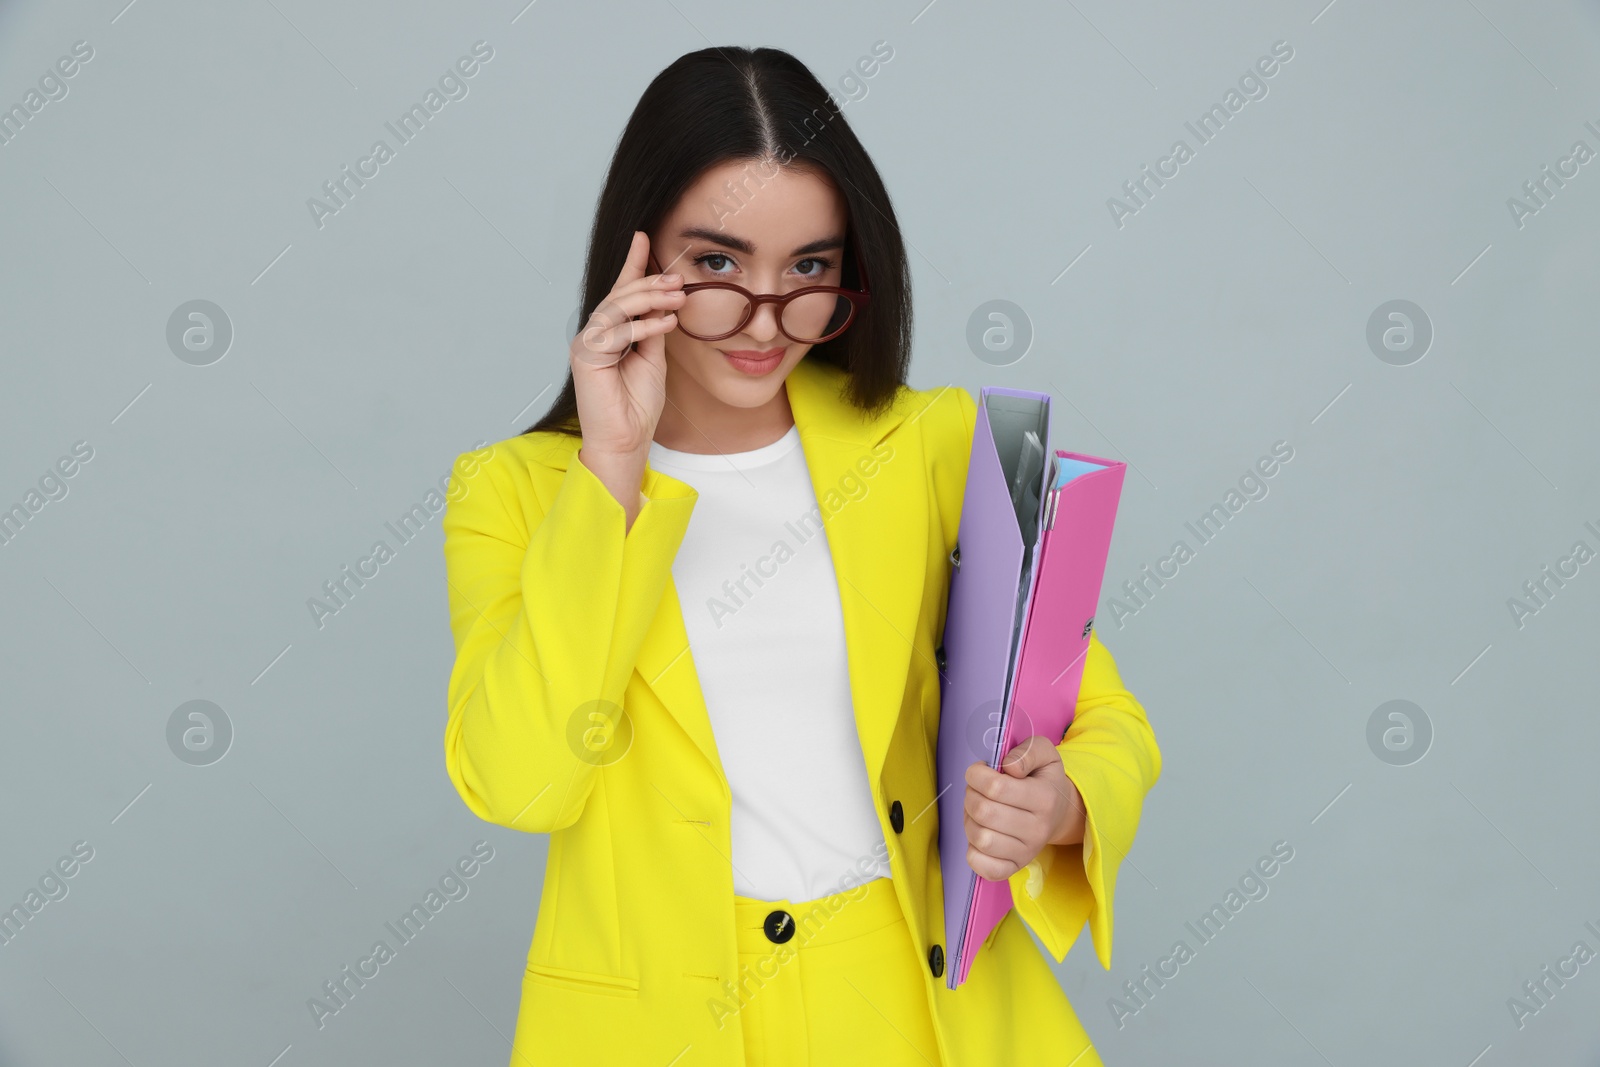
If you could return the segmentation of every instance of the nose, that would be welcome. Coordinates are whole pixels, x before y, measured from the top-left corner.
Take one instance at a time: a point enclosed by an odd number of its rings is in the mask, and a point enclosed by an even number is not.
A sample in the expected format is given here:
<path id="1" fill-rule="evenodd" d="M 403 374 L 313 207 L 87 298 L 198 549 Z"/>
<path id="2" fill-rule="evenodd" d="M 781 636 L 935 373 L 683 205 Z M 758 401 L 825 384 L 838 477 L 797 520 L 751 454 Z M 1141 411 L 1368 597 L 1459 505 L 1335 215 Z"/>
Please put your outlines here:
<path id="1" fill-rule="evenodd" d="M 779 334 L 776 304 L 765 303 L 760 305 L 745 327 L 743 332 L 754 340 L 760 342 L 772 342 Z"/>

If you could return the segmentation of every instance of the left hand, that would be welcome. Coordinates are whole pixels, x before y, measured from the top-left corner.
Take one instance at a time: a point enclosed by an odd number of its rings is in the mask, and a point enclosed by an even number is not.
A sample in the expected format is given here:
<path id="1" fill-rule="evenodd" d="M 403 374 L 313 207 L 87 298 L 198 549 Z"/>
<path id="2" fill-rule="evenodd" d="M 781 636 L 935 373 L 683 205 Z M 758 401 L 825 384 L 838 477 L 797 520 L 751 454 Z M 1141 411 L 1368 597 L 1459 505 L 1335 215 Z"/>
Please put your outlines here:
<path id="1" fill-rule="evenodd" d="M 1003 881 L 1029 864 L 1047 845 L 1080 843 L 1085 831 L 1085 810 L 1079 790 L 1065 773 L 1057 747 L 1047 738 L 1036 734 L 1007 752 L 998 771 L 979 761 L 967 767 L 964 823 L 968 843 L 967 862 L 976 873 L 991 881 Z"/>

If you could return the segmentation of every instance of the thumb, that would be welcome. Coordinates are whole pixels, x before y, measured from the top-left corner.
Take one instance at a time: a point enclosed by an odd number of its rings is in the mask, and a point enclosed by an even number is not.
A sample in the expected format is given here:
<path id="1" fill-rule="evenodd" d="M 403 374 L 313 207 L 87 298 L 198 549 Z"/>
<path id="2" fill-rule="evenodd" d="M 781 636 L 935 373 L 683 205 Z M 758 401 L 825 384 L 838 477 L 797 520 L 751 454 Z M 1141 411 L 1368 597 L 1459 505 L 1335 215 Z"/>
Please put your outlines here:
<path id="1" fill-rule="evenodd" d="M 1018 778 L 1026 777 L 1038 769 L 1052 762 L 1060 762 L 1060 753 L 1047 737 L 1035 735 L 1026 739 L 1007 752 L 1002 762 L 1002 770 Z"/>

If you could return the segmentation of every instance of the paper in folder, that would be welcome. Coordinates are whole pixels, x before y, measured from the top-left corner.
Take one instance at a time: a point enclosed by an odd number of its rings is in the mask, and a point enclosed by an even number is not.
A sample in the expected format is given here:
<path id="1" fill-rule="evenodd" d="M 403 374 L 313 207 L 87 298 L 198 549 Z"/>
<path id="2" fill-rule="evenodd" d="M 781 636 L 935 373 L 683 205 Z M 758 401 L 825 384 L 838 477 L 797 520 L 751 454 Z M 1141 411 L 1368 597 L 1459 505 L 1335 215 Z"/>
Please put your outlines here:
<path id="1" fill-rule="evenodd" d="M 982 387 L 952 567 L 944 635 L 937 756 L 940 858 L 943 882 L 948 986 L 953 990 L 966 980 L 978 950 L 1013 905 L 1009 881 L 987 881 L 968 866 L 964 813 L 966 767 L 979 760 L 998 770 L 1004 754 L 1030 736 L 1041 735 L 1059 745 L 1073 717 L 1126 467 L 1124 463 L 1050 448 L 1050 397 L 1046 393 Z"/>

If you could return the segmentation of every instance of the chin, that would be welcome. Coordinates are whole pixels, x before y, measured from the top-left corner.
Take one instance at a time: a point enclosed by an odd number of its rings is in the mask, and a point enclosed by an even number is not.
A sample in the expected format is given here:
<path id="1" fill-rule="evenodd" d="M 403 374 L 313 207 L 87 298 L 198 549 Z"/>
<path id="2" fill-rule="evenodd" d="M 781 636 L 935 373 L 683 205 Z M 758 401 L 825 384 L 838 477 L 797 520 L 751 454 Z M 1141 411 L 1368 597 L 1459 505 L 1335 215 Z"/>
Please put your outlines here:
<path id="1" fill-rule="evenodd" d="M 710 391 L 719 401 L 733 407 L 754 408 L 764 405 L 783 389 L 788 370 L 781 366 L 776 370 L 759 378 L 750 378 L 731 368 L 725 368 L 722 373 L 716 375 Z"/>
<path id="2" fill-rule="evenodd" d="M 788 375 L 804 357 L 810 346 L 797 352 L 789 351 L 774 371 L 758 376 L 748 375 L 733 367 L 716 345 L 708 343 L 689 360 L 680 360 L 680 366 L 693 366 L 692 376 L 703 389 L 721 402 L 733 407 L 752 408 L 766 404 L 783 388 Z"/>

